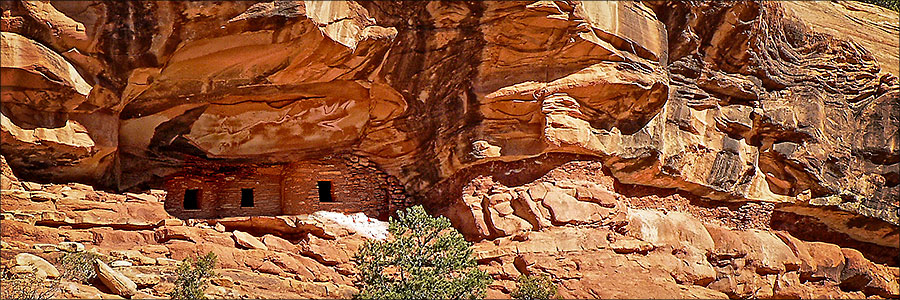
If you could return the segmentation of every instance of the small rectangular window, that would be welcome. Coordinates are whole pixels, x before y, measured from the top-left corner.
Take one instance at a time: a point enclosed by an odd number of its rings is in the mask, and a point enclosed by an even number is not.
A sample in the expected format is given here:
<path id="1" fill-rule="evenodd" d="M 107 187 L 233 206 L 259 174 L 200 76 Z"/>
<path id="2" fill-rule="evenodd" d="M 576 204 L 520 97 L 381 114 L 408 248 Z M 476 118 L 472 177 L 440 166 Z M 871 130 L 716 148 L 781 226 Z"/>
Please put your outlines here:
<path id="1" fill-rule="evenodd" d="M 196 210 L 200 209 L 199 205 L 200 191 L 199 189 L 186 189 L 184 195 L 183 206 L 185 210 Z"/>
<path id="2" fill-rule="evenodd" d="M 332 196 L 332 181 L 318 181 L 317 183 L 319 198 L 320 202 L 335 202 Z"/>
<path id="3" fill-rule="evenodd" d="M 250 188 L 245 188 L 241 190 L 241 207 L 254 207 L 254 197 L 253 193 L 254 189 Z"/>

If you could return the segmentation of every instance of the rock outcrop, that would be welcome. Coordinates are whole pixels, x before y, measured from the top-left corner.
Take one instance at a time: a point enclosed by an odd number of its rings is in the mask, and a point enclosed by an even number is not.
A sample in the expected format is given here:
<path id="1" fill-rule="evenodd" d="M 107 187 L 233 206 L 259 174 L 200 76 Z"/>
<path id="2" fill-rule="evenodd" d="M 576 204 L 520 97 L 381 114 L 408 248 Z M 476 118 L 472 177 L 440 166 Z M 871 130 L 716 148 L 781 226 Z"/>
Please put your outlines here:
<path id="1" fill-rule="evenodd" d="M 827 243 L 803 241 L 761 219 L 772 209 L 749 205 L 733 208 L 709 206 L 701 200 L 680 201 L 675 199 L 692 196 L 673 194 L 661 199 L 627 195 L 630 187 L 617 182 L 609 173 L 604 173 L 600 161 L 547 156 L 525 164 L 547 166 L 551 170 L 523 171 L 517 175 L 506 172 L 482 172 L 463 187 L 463 203 L 475 203 L 464 208 L 449 206 L 443 212 L 457 224 L 482 224 L 478 220 L 484 220 L 483 226 L 458 226 L 470 238 L 481 241 L 475 245 L 476 256 L 495 279 L 492 292 L 498 297 L 510 292 L 515 285 L 513 280 L 522 274 L 550 274 L 560 285 L 560 296 L 567 298 L 765 298 L 897 297 L 897 268 L 868 262 L 871 268 L 862 273 L 846 266 L 862 256 L 858 250 Z M 893 248 L 888 247 L 881 252 L 869 252 L 878 260 L 895 264 Z M 525 226 L 509 230 L 496 224 L 522 219 Z M 864 274 L 855 284 L 852 274 Z M 517 184 L 526 177 L 527 184 Z"/>
<path id="2" fill-rule="evenodd" d="M 700 207 L 681 206 L 680 210 L 668 210 L 661 206 L 637 208 L 633 203 L 659 204 L 619 194 L 614 179 L 608 175 L 592 172 L 601 167 L 598 161 L 575 160 L 559 165 L 525 186 L 505 186 L 503 177 L 481 176 L 466 186 L 466 193 L 480 200 L 480 209 L 461 214 L 484 220 L 484 232 L 470 231 L 478 228 L 460 226 L 469 238 L 482 237 L 472 248 L 480 266 L 495 279 L 488 291 L 488 298 L 506 298 L 515 285 L 515 279 L 522 275 L 550 274 L 563 298 L 834 298 L 900 297 L 898 268 L 872 262 L 857 250 L 828 243 L 802 241 L 790 233 L 766 228 L 740 229 L 735 226 L 746 222 L 724 213 L 712 214 Z M 80 184 L 61 185 L 20 182 L 11 176 L 11 182 L 30 189 L 3 189 L 1 261 L 29 268 L 16 271 L 42 273 L 56 278 L 60 272 L 52 264 L 68 249 L 94 252 L 115 260 L 109 265 L 98 260 L 96 264 L 102 288 L 64 280 L 60 297 L 106 298 L 108 293 L 135 298 L 164 297 L 173 287 L 175 262 L 189 256 L 213 251 L 218 256 L 217 274 L 206 293 L 215 297 L 296 298 L 347 298 L 355 294 L 356 269 L 350 259 L 366 240 L 388 238 L 384 222 L 332 213 L 295 216 L 238 217 L 210 220 L 179 220 L 166 214 L 162 206 L 163 193 L 117 195 L 95 190 Z M 86 223 L 86 216 L 109 210 L 105 205 L 120 207 L 121 219 L 99 219 Z M 457 224 L 462 216 L 450 215 Z"/>

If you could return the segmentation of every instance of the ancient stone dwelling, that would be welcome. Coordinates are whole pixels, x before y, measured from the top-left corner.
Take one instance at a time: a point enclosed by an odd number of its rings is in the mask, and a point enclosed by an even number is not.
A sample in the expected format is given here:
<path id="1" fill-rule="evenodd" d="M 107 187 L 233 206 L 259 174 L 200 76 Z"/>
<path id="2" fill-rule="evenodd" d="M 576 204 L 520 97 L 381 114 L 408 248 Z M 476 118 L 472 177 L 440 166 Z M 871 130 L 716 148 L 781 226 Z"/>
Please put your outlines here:
<path id="1" fill-rule="evenodd" d="M 371 217 L 385 218 L 393 208 L 404 206 L 406 198 L 404 190 L 397 179 L 380 170 L 368 160 L 354 156 L 310 161 L 300 161 L 282 164 L 223 164 L 199 163 L 187 165 L 179 172 L 168 177 L 165 181 L 166 195 L 165 210 L 178 218 L 215 218 L 235 216 L 261 216 L 305 214 L 321 210 L 351 213 L 362 212 Z"/>

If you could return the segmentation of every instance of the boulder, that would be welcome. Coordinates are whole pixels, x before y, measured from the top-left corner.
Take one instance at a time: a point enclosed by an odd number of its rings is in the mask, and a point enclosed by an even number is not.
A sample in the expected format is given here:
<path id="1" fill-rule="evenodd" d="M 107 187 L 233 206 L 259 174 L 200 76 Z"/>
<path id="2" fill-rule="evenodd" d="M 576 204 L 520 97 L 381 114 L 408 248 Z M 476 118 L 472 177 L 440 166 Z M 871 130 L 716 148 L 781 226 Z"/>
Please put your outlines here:
<path id="1" fill-rule="evenodd" d="M 576 193 L 578 200 L 596 203 L 604 207 L 611 208 L 615 207 L 617 204 L 616 194 L 599 185 L 592 183 L 575 185 Z"/>
<path id="2" fill-rule="evenodd" d="M 486 237 L 490 235 L 490 230 L 486 222 L 482 207 L 482 202 L 483 198 L 479 196 L 464 195 L 461 201 L 456 201 L 449 206 L 442 214 L 447 217 L 462 234 L 477 239 Z"/>
<path id="3" fill-rule="evenodd" d="M 319 267 L 323 266 L 311 258 L 301 256 L 297 254 L 280 253 L 280 252 L 269 257 L 269 260 L 286 272 L 293 274 L 299 279 L 308 280 L 316 279 L 315 271 L 317 266 Z"/>
<path id="4" fill-rule="evenodd" d="M 746 247 L 741 236 L 736 232 L 718 225 L 710 224 L 703 224 L 712 239 L 714 243 L 714 247 L 710 253 L 710 258 L 714 260 L 723 259 L 729 259 L 739 257 L 743 257 L 747 255 Z"/>
<path id="5" fill-rule="evenodd" d="M 30 265 L 18 265 L 9 269 L 9 272 L 13 274 L 33 274 L 38 278 L 45 278 L 47 277 L 45 273 L 36 273 L 37 269 L 34 267 Z"/>
<path id="6" fill-rule="evenodd" d="M 163 276 L 151 273 L 145 273 L 141 271 L 136 268 L 122 268 L 117 270 L 130 279 L 141 289 L 154 286 L 163 282 Z"/>
<path id="7" fill-rule="evenodd" d="M 841 286 L 846 289 L 862 291 L 868 294 L 876 294 L 885 298 L 895 298 L 900 296 L 900 277 L 894 268 L 893 272 L 884 266 L 874 264 L 863 256 L 858 250 L 847 248 L 842 248 L 842 253 L 846 260 L 846 264 L 841 274 Z"/>
<path id="8" fill-rule="evenodd" d="M 557 190 L 554 190 L 547 193 L 542 202 L 543 206 L 549 209 L 552 220 L 559 223 L 581 224 L 598 223 L 611 214 L 609 210 L 595 203 L 579 201 L 574 197 L 570 195 Z"/>
<path id="9" fill-rule="evenodd" d="M 777 231 L 775 234 L 790 248 L 800 261 L 799 273 L 801 278 L 805 280 L 819 280 L 824 279 L 823 273 L 820 269 L 818 260 L 813 255 L 810 251 L 810 246 L 805 242 L 798 239 L 787 232 Z M 821 255 L 825 256 L 830 253 L 826 250 Z M 840 254 L 839 250 L 837 253 Z"/>
<path id="10" fill-rule="evenodd" d="M 38 256 L 32 254 L 26 253 L 21 253 L 15 256 L 15 261 L 17 266 L 33 267 L 35 274 L 38 278 L 55 278 L 60 276 L 60 272 L 54 266 L 44 259 Z"/>
<path id="11" fill-rule="evenodd" d="M 547 227 L 552 226 L 548 216 L 544 214 L 541 206 L 531 197 L 532 192 L 530 188 L 527 192 L 523 191 L 517 192 L 516 197 L 509 203 L 513 209 L 515 214 L 527 221 L 531 224 L 534 230 L 539 230 Z"/>
<path id="12" fill-rule="evenodd" d="M 809 253 L 811 257 L 810 266 L 811 268 L 810 273 L 804 274 L 801 269 L 801 274 L 812 279 L 820 278 L 821 279 L 827 279 L 833 282 L 840 282 L 842 273 L 846 262 L 842 249 L 838 246 L 833 244 L 818 242 L 810 242 L 805 244 L 809 247 Z"/>
<path id="13" fill-rule="evenodd" d="M 68 252 L 81 252 L 85 250 L 85 246 L 83 244 L 76 242 L 62 242 L 57 245 L 57 249 Z"/>
<path id="14" fill-rule="evenodd" d="M 268 250 L 268 247 L 257 239 L 257 238 L 247 233 L 235 230 L 232 235 L 236 243 L 240 246 L 247 249 L 253 249 Z"/>
<path id="15" fill-rule="evenodd" d="M 523 231 L 532 229 L 532 225 L 527 221 L 515 215 L 511 214 L 512 208 L 506 205 L 508 213 L 505 215 L 493 207 L 489 208 L 490 224 L 493 231 L 501 236 L 509 236 Z M 504 205 L 498 205 L 500 209 L 504 209 Z M 507 204 L 510 202 L 504 202 L 500 204 Z"/>
<path id="16" fill-rule="evenodd" d="M 501 216 L 506 216 L 511 214 L 515 211 L 512 207 L 511 202 L 507 201 L 503 201 L 505 202 L 500 202 L 494 205 L 493 207 L 497 212 Z M 507 199 L 509 194 L 501 194 L 503 195 L 507 195 Z"/>
<path id="17" fill-rule="evenodd" d="M 776 274 L 783 273 L 789 271 L 798 271 L 802 262 L 784 242 L 771 232 L 755 230 L 737 232 L 742 236 L 747 248 L 745 250 L 748 254 L 748 259 L 755 268 L 758 274 L 765 274 L 769 273 Z"/>
<path id="18" fill-rule="evenodd" d="M 499 246 L 491 242 L 487 241 L 483 241 L 475 244 L 470 248 L 473 250 L 473 257 L 477 260 L 490 260 L 512 255 L 516 254 L 516 248 L 512 245 L 507 245 Z"/>
<path id="19" fill-rule="evenodd" d="M 616 253 L 625 254 L 638 252 L 642 253 L 646 253 L 655 249 L 657 247 L 649 242 L 637 239 L 627 237 L 625 238 L 617 238 L 614 242 L 610 243 L 609 248 L 616 252 Z"/>
<path id="20" fill-rule="evenodd" d="M 229 277 L 223 276 L 219 276 L 214 278 L 213 278 L 209 281 L 214 285 L 220 286 L 222 287 L 229 288 L 234 286 L 234 281 Z"/>
<path id="21" fill-rule="evenodd" d="M 270 250 L 275 251 L 293 253 L 297 253 L 298 247 L 289 241 L 277 236 L 266 234 L 261 239 L 263 244 Z"/>
<path id="22" fill-rule="evenodd" d="M 301 244 L 302 252 L 303 255 L 308 256 L 325 265 L 334 265 L 350 262 L 350 255 L 342 249 L 342 246 L 331 240 L 326 240 L 310 235 L 309 240 Z"/>
<path id="23" fill-rule="evenodd" d="M 627 227 L 631 235 L 648 242 L 658 245 L 667 245 L 678 247 L 684 245 L 688 245 L 704 251 L 712 250 L 715 244 L 710 234 L 700 221 L 693 217 L 684 213 L 678 212 L 669 212 L 665 214 L 656 210 L 651 210 L 633 209 L 629 210 Z"/>
<path id="24" fill-rule="evenodd" d="M 106 286 L 111 291 L 118 295 L 125 297 L 130 297 L 137 293 L 137 285 L 130 279 L 124 275 L 113 269 L 99 259 L 96 259 L 94 265 L 95 271 L 100 282 Z"/>
<path id="25" fill-rule="evenodd" d="M 256 270 L 260 272 L 265 273 L 276 275 L 280 274 L 284 271 L 278 266 L 270 261 L 265 261 Z"/>
<path id="26" fill-rule="evenodd" d="M 39 250 L 43 252 L 51 252 L 58 251 L 57 245 L 51 244 L 42 243 L 38 244 L 34 244 L 33 247 L 34 249 Z"/>

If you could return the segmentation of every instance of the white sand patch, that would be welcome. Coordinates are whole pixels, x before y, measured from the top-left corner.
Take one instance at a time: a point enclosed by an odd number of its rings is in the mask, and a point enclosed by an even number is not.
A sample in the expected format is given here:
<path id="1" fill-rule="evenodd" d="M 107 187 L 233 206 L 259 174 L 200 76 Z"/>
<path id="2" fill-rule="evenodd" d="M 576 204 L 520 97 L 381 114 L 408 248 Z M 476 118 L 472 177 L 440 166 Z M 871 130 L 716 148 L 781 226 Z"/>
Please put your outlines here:
<path id="1" fill-rule="evenodd" d="M 368 217 L 362 212 L 349 215 L 339 212 L 323 211 L 319 211 L 312 214 L 315 216 L 324 218 L 335 222 L 356 233 L 372 239 L 381 240 L 387 239 L 389 235 L 388 230 L 388 223 Z"/>

